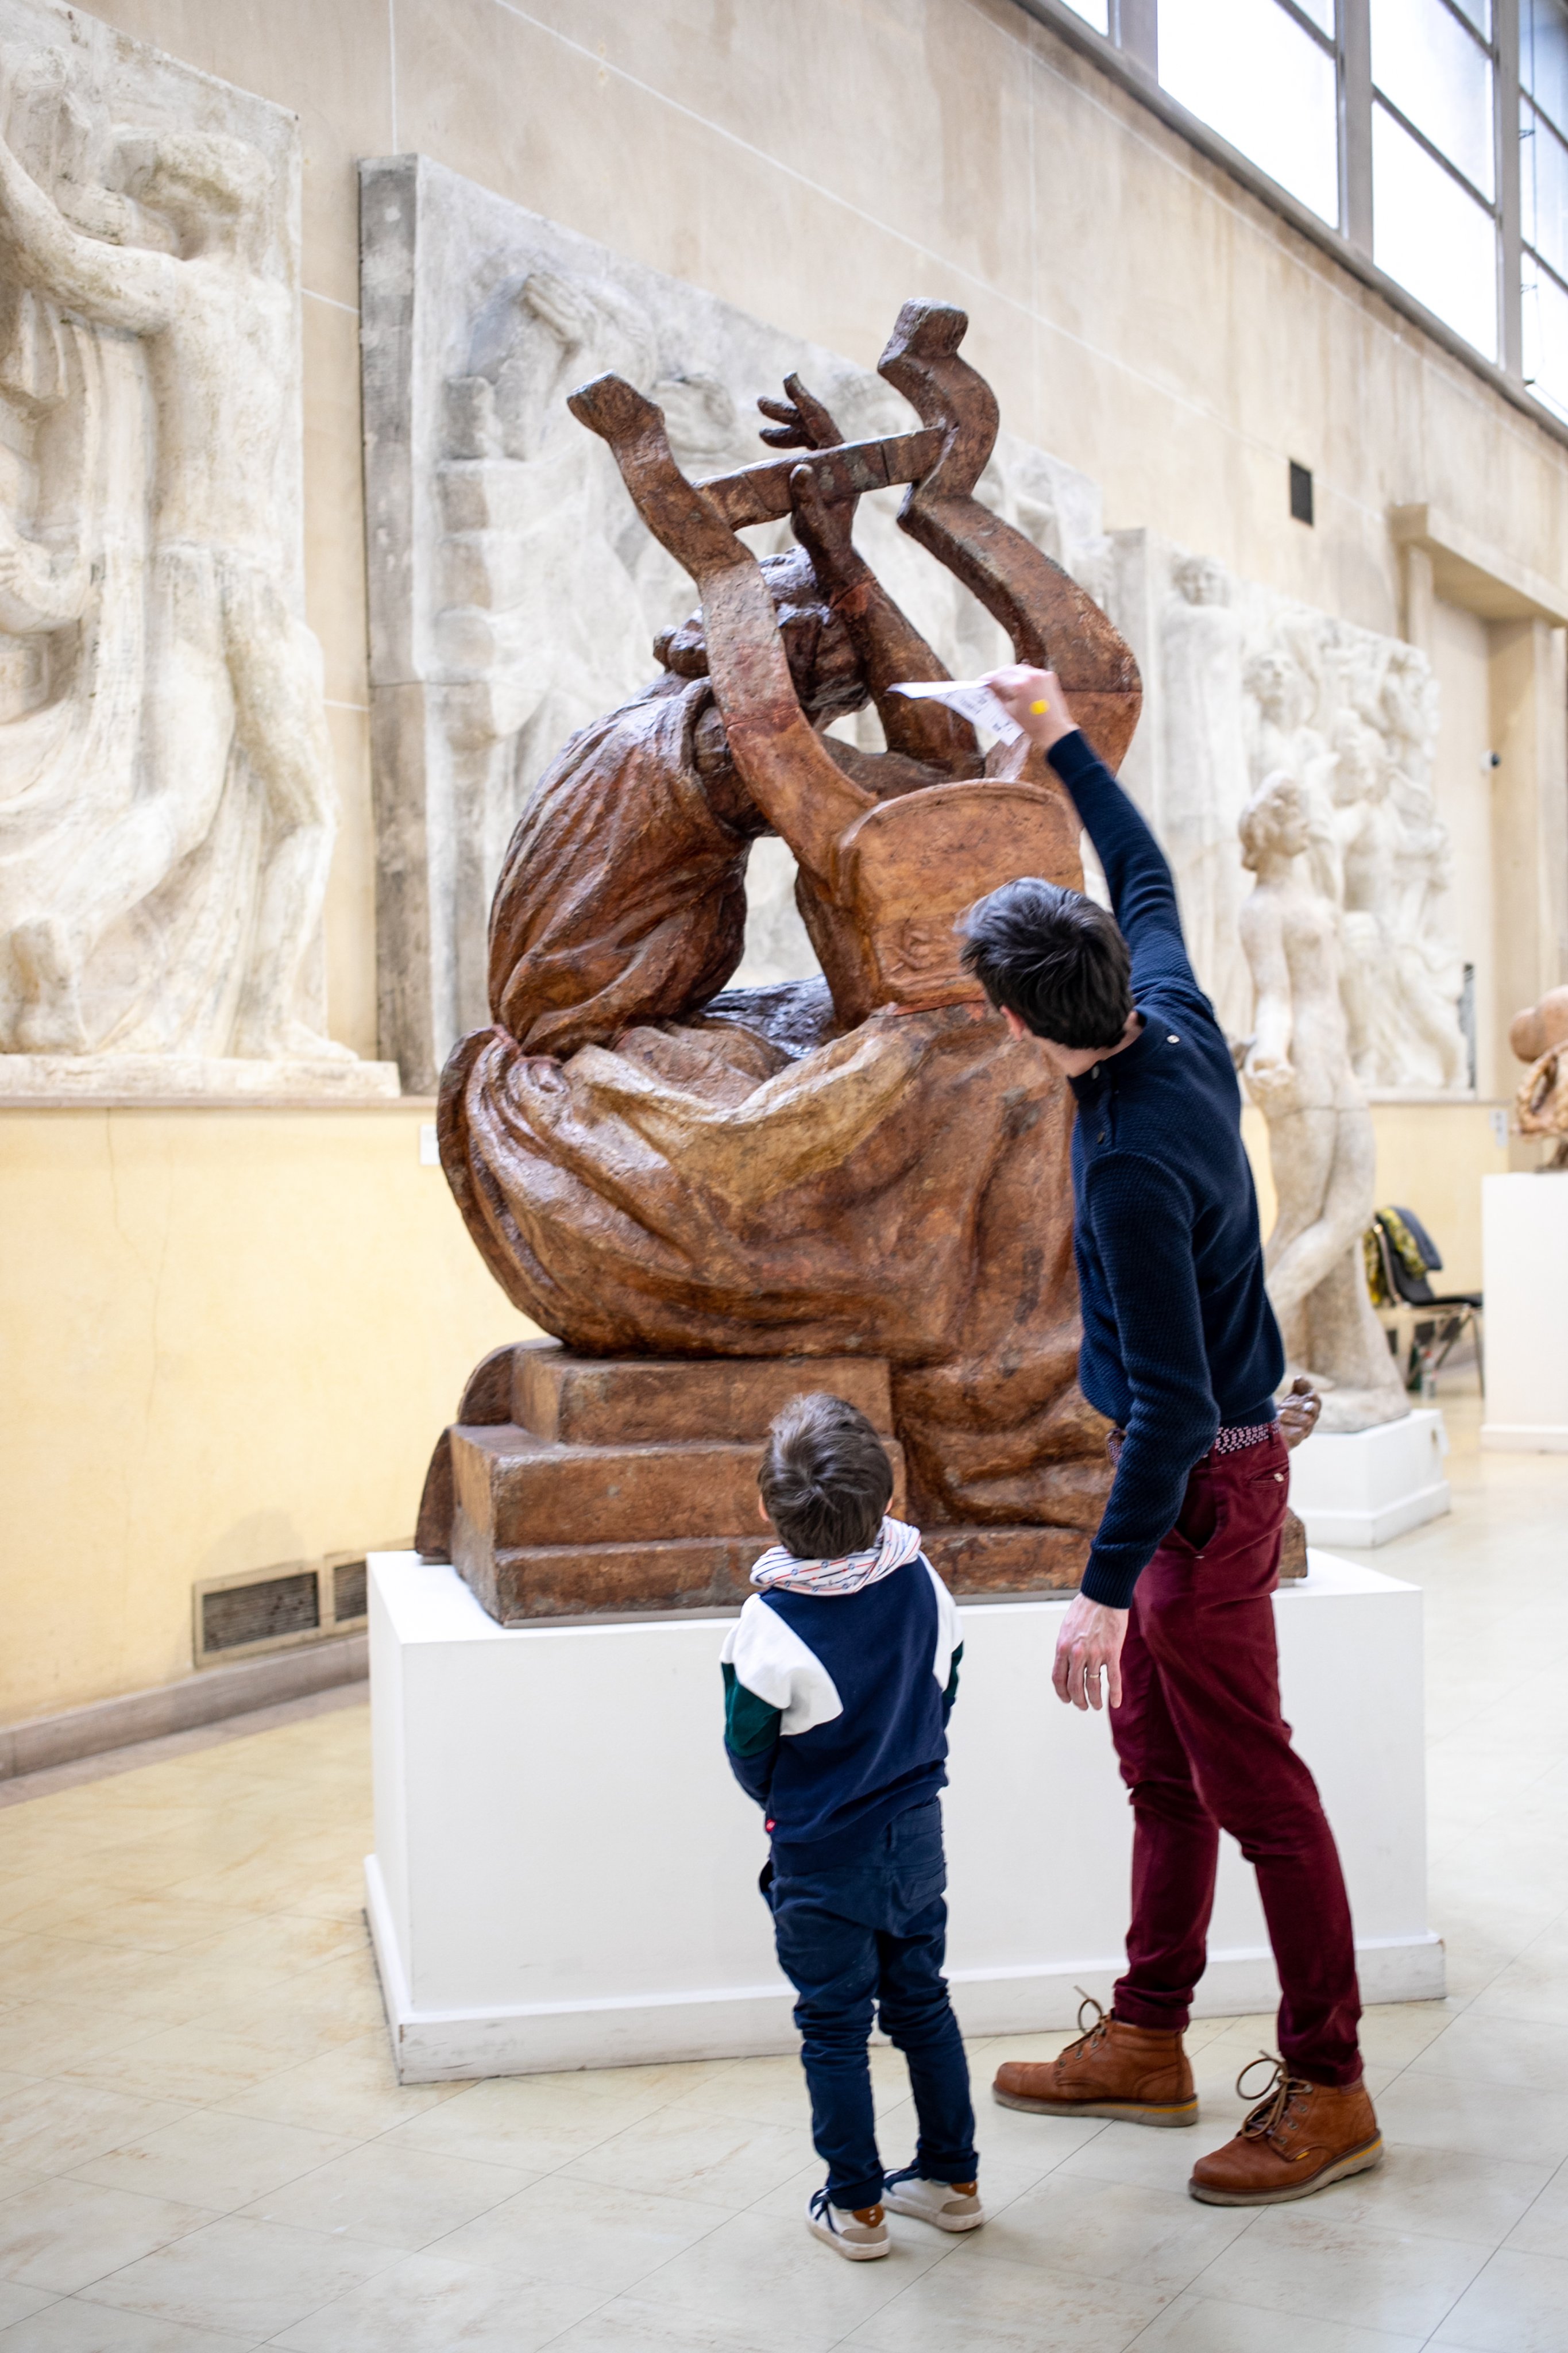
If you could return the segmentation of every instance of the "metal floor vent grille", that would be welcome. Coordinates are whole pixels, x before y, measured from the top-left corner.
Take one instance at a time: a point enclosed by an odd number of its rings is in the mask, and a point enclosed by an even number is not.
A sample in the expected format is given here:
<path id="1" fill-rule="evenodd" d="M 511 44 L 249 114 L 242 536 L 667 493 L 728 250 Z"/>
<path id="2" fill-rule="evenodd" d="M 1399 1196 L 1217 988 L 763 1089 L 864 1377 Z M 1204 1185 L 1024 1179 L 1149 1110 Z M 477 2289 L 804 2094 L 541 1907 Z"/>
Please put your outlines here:
<path id="1" fill-rule="evenodd" d="M 204 1580 L 194 1587 L 194 1650 L 196 1667 L 300 1644 L 363 1629 L 367 1616 L 367 1552 L 329 1555 L 320 1561 L 279 1564 L 219 1579 Z M 407 1542 L 374 1549 L 407 1550 Z"/>

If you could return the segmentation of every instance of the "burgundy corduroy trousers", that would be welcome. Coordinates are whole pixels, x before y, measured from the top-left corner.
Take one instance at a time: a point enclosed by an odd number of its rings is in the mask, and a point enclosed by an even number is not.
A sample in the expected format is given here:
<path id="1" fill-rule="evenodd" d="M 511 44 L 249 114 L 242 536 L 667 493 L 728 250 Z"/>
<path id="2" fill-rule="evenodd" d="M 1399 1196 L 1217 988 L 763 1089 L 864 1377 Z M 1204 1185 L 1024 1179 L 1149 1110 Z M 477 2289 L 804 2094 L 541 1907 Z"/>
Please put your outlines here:
<path id="1" fill-rule="evenodd" d="M 1362 2073 L 1356 2032 L 1360 2009 L 1350 1910 L 1336 1847 L 1311 1775 L 1294 1749 L 1280 1707 L 1273 1606 L 1289 1483 L 1288 1451 L 1277 1427 L 1267 1440 L 1223 1457 L 1210 1453 L 1192 1472 L 1180 1518 L 1137 1582 L 1121 1662 L 1123 1704 L 1110 1714 L 1114 1742 L 1135 1815 L 1129 1968 L 1115 1988 L 1114 2014 L 1125 2022 L 1162 2031 L 1185 2028 L 1194 1989 L 1205 1968 L 1221 1828 L 1233 1835 L 1254 1867 L 1282 1989 L 1278 2031 L 1280 2052 L 1292 2071 L 1321 2084 L 1348 2085 Z"/>

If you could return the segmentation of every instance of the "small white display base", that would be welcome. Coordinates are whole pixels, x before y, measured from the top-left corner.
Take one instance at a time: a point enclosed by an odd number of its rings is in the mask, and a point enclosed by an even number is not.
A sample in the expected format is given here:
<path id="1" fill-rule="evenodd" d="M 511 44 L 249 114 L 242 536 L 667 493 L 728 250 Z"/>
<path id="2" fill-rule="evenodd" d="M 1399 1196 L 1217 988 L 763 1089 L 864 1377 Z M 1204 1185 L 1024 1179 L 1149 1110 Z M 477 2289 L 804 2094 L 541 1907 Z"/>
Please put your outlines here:
<path id="1" fill-rule="evenodd" d="M 1568 1172 L 1494 1175 L 1482 1179 L 1486 1416 L 1481 1431 L 1481 1445 L 1497 1451 L 1568 1452 Z"/>
<path id="2" fill-rule="evenodd" d="M 756 1880 L 768 1851 L 761 1815 L 732 1781 L 722 1750 L 720 1655 L 726 1622 L 721 1616 L 502 1630 L 449 1567 L 388 1553 L 371 1556 L 370 1622 L 376 1852 L 366 1862 L 368 1908 L 400 2079 L 411 2082 L 792 2051 L 791 1992 L 780 1976 Z M 1131 1823 L 1104 1719 L 1062 1707 L 1049 1685 L 1062 1599 L 963 1607 L 964 1655 L 945 1804 L 950 1878 L 950 1974 L 959 2016 L 969 2033 L 1037 2031 L 1072 2023 L 1080 1983 L 1104 2000 L 1123 1964 Z M 1445 1958 L 1426 1920 L 1421 1592 L 1321 1553 L 1276 1603 L 1285 1710 L 1322 1790 L 1348 1874 L 1365 2000 L 1440 1997 Z M 1279 1991 L 1252 1876 L 1226 1840 L 1198 2010 L 1210 2015 L 1272 2008 Z"/>
<path id="3" fill-rule="evenodd" d="M 1290 1455 L 1290 1504 L 1304 1522 L 1310 1545 L 1377 1547 L 1451 1509 L 1451 1495 L 1443 1468 L 1448 1444 L 1440 1411 L 1424 1407 L 1397 1420 L 1355 1433 L 1316 1433 Z"/>

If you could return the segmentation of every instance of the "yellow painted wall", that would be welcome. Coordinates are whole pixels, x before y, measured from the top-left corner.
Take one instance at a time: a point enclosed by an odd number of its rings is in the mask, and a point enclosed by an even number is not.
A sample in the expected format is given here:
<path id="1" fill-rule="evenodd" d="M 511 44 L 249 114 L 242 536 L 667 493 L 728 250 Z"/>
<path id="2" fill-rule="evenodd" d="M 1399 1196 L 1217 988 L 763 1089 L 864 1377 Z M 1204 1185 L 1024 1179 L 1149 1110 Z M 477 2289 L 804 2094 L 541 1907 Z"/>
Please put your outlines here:
<path id="1" fill-rule="evenodd" d="M 175 1679 L 192 1671 L 191 1586 L 197 1580 L 408 1537 L 433 1441 L 454 1412 L 464 1377 L 487 1349 L 532 1330 L 506 1303 L 468 1240 L 439 1168 L 419 1164 L 419 1130 L 431 1107 L 415 1103 L 381 1111 L 0 1111 L 0 1332 L 5 1367 L 0 1420 L 0 1724 Z"/>

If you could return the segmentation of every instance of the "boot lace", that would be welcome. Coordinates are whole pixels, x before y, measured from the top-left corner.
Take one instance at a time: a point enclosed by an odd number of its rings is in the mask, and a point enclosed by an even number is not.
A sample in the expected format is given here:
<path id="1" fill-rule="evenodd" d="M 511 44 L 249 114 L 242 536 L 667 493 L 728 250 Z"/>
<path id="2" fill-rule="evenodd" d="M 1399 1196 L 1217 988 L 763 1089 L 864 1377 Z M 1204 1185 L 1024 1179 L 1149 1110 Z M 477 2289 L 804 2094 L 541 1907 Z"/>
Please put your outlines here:
<path id="1" fill-rule="evenodd" d="M 1310 2095 L 1312 2086 L 1307 2080 L 1291 2074 L 1281 2058 L 1262 2052 L 1258 2058 L 1242 2069 L 1236 2081 L 1237 2096 L 1256 2101 L 1241 2126 L 1241 2137 L 1268 2141 L 1283 2156 L 1293 2109 Z M 1246 2090 L 1246 2078 L 1261 2065 L 1272 2071 L 1260 2096 Z"/>
<path id="2" fill-rule="evenodd" d="M 1082 1988 L 1074 1987 L 1080 1998 L 1077 2020 L 1079 2033 L 1077 2041 L 1065 2048 L 1059 2056 L 1064 2059 L 1093 2049 L 1108 2036 L 1110 2021 L 1109 2015 L 1096 1999 L 1087 1994 Z M 1093 2022 L 1086 2028 L 1085 2011 L 1093 2012 Z"/>

